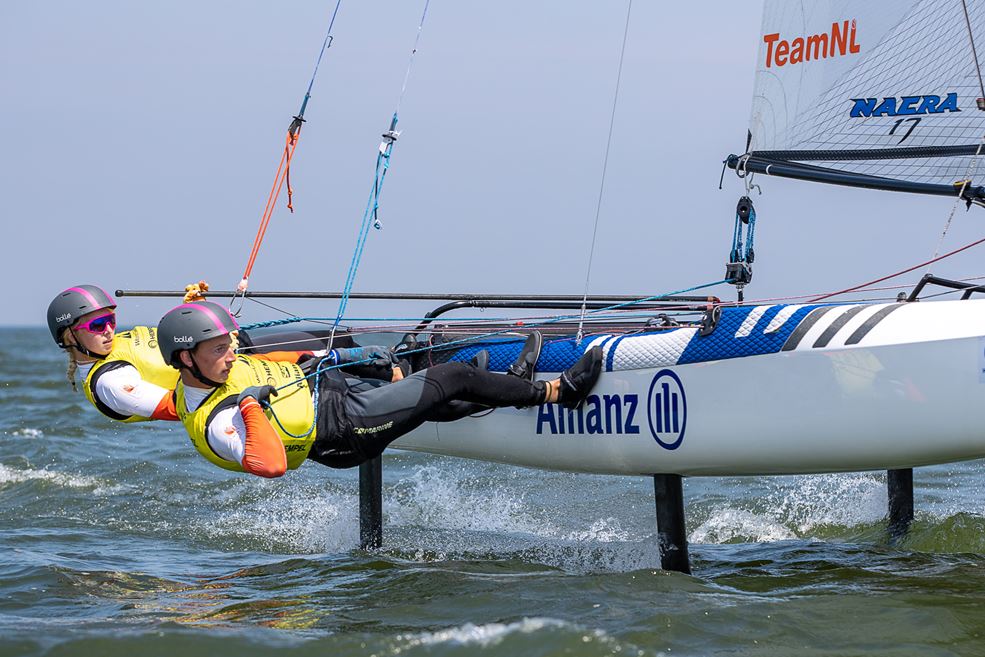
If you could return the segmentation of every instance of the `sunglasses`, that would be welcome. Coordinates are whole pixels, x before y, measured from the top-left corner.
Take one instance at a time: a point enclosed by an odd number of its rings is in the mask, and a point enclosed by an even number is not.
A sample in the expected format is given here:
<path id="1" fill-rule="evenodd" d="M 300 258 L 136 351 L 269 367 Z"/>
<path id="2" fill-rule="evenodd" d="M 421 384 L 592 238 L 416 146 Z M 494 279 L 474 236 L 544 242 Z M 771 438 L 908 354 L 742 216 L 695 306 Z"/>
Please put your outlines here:
<path id="1" fill-rule="evenodd" d="M 92 334 L 102 334 L 107 328 L 115 329 L 116 325 L 116 319 L 115 314 L 111 313 L 91 319 L 84 323 L 76 325 L 73 329 L 82 329 Z"/>

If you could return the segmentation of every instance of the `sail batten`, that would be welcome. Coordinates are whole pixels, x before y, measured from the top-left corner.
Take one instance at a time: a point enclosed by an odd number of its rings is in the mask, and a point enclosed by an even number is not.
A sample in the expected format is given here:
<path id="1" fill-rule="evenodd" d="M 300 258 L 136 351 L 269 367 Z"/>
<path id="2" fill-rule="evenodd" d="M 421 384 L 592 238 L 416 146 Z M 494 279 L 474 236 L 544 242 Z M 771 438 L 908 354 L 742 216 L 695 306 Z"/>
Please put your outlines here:
<path id="1" fill-rule="evenodd" d="M 788 172 L 845 174 L 847 180 L 863 177 L 867 187 L 883 179 L 914 183 L 913 189 L 948 189 L 977 173 L 979 157 L 985 152 L 985 112 L 979 109 L 980 84 L 978 66 L 969 32 L 979 44 L 985 36 L 985 0 L 968 0 L 967 17 L 961 0 L 895 0 L 891 3 L 868 0 L 806 0 L 796 3 L 767 0 L 764 11 L 746 161 L 774 162 Z"/>

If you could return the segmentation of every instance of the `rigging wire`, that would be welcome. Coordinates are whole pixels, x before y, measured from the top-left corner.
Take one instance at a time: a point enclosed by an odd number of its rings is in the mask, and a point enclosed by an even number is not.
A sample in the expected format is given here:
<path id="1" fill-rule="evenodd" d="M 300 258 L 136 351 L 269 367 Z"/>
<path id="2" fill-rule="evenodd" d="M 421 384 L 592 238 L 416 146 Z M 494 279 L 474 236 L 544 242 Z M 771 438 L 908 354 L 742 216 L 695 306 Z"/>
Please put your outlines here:
<path id="1" fill-rule="evenodd" d="M 236 288 L 240 295 L 240 305 L 234 314 L 238 316 L 242 308 L 250 276 L 278 199 L 280 192 L 286 184 L 288 197 L 287 207 L 293 213 L 292 197 L 293 190 L 290 184 L 290 166 L 298 141 L 307 105 L 311 97 L 311 92 L 324 54 L 333 42 L 332 31 L 342 0 L 337 0 L 306 91 L 301 104 L 298 114 L 293 117 L 286 134 L 285 145 L 275 175 L 274 181 L 268 196 L 260 222 L 242 278 Z M 230 310 L 238 297 L 235 296 L 230 301 Z"/>
<path id="2" fill-rule="evenodd" d="M 625 54 L 633 0 L 629 0 L 627 8 L 626 18 L 612 106 L 607 140 L 604 154 L 600 186 L 597 201 L 592 238 L 589 256 L 580 318 L 576 339 L 580 343 L 583 337 L 583 326 L 584 318 L 587 307 L 587 299 L 591 274 L 600 215 L 601 206 L 604 194 L 607 166 L 611 144 Z"/>
<path id="3" fill-rule="evenodd" d="M 421 330 L 418 322 L 428 317 L 393 317 L 347 318 L 348 322 L 411 322 L 407 324 L 373 324 L 365 326 L 347 328 L 348 334 L 366 334 L 384 332 L 403 332 L 426 333 L 451 332 L 456 335 L 471 336 L 462 340 L 477 341 L 490 336 L 484 325 L 511 322 L 511 326 L 503 329 L 500 335 L 512 334 L 520 335 L 525 328 L 541 325 L 532 320 L 556 319 L 556 315 L 538 315 L 534 316 L 490 317 L 455 317 L 452 324 L 433 325 Z M 333 321 L 331 317 L 301 317 L 276 308 L 268 304 L 260 304 L 292 316 L 284 319 L 264 321 L 240 326 L 246 331 L 303 322 L 328 325 Z M 737 307 L 763 305 L 825 297 L 816 293 L 803 295 L 761 298 L 738 303 L 734 302 L 722 302 L 714 305 Z M 643 311 L 630 309 L 616 310 L 611 314 L 590 318 L 594 323 L 611 320 L 622 321 L 654 318 L 653 311 Z M 264 341 L 264 347 L 284 347 L 300 344 L 309 344 L 313 340 L 326 340 L 315 336 L 286 339 L 274 342 Z M 682 306 L 678 308 L 661 308 L 663 312 L 678 318 L 696 315 L 700 312 L 693 308 Z M 909 283 L 889 286 L 853 288 L 857 292 L 871 292 L 906 289 L 913 286 Z M 639 325 L 628 325 L 621 327 L 610 324 L 602 324 L 607 333 L 629 333 L 640 329 Z M 881 297 L 877 296 L 851 300 L 851 303 L 886 302 L 897 300 L 897 296 Z M 923 295 L 922 300 L 957 294 L 966 290 L 958 289 Z M 985 275 L 956 279 L 962 282 L 985 280 Z M 648 331 L 660 327 L 649 326 Z"/>
<path id="4" fill-rule="evenodd" d="M 673 296 L 677 296 L 698 290 L 727 283 L 727 280 L 719 280 L 679 290 L 611 305 L 603 308 L 589 310 L 586 314 L 596 314 L 620 309 Z M 482 339 L 511 333 L 516 331 L 517 327 L 510 327 L 445 342 L 440 345 L 443 350 L 448 348 L 475 342 Z M 316 371 L 292 382 L 281 386 L 278 390 L 294 386 L 299 380 L 312 378 L 318 372 L 323 372 L 345 366 L 368 363 L 375 359 L 368 358 L 343 365 L 337 364 L 322 368 L 320 363 Z M 528 327 L 546 326 L 576 319 L 579 315 L 559 315 L 543 321 L 524 325 Z M 432 345 L 418 348 L 401 351 L 401 356 L 433 351 Z"/>
<path id="5" fill-rule="evenodd" d="M 985 146 L 985 134 L 983 136 L 974 155 L 965 172 L 964 180 L 961 181 L 959 192 L 953 204 L 946 220 L 932 258 L 936 258 L 939 254 L 950 228 L 958 206 L 964 200 L 964 194 L 967 187 L 972 181 L 973 177 L 977 171 L 983 146 Z"/>
<path id="6" fill-rule="evenodd" d="M 972 178 L 977 171 L 980 156 L 982 152 L 982 148 L 985 143 L 985 137 L 984 135 L 965 173 L 964 179 L 961 183 L 960 190 L 953 204 L 946 220 L 932 258 L 937 257 L 943 247 L 946 236 L 950 228 L 957 209 L 960 204 L 964 200 L 964 194 L 967 187 L 971 182 Z"/>
<path id="7" fill-rule="evenodd" d="M 964 178 L 960 184 L 960 190 L 947 218 L 933 255 L 935 259 L 940 251 L 951 226 L 957 207 L 964 198 L 965 190 L 971 182 L 977 170 L 985 139 L 984 134 L 975 153 L 966 170 Z M 981 95 L 976 102 L 980 111 L 985 109 L 985 87 L 979 62 L 966 0 L 961 2 L 975 69 L 979 83 Z"/>
<path id="8" fill-rule="evenodd" d="M 949 252 L 895 273 L 852 287 L 839 291 L 826 294 L 810 299 L 809 302 L 814 302 L 861 289 L 910 272 L 933 263 L 944 259 L 985 242 L 985 238 L 982 238 Z"/>
<path id="9" fill-rule="evenodd" d="M 388 130 L 383 133 L 376 161 L 374 181 L 358 233 L 357 240 L 343 288 L 336 317 L 332 328 L 329 346 L 334 338 L 338 326 L 345 312 L 371 225 L 378 229 L 383 227 L 378 217 L 379 203 L 382 186 L 389 168 L 392 149 L 400 133 L 396 130 L 399 118 L 399 110 L 406 92 L 411 71 L 419 45 L 427 15 L 430 0 L 426 0 L 406 70 L 402 87 Z"/>

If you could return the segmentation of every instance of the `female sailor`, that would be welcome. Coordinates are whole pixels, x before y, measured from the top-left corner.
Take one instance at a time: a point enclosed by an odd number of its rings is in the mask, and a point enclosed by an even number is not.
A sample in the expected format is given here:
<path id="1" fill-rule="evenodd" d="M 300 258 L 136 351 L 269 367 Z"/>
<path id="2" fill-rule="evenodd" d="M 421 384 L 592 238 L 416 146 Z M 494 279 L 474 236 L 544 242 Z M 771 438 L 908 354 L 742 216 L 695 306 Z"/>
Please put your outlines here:
<path id="1" fill-rule="evenodd" d="M 239 330 L 233 318 L 222 306 L 206 302 L 181 305 L 165 314 L 157 328 L 163 359 L 181 372 L 175 392 L 176 411 L 199 454 L 223 469 L 277 478 L 309 459 L 336 468 L 352 467 L 380 455 L 388 444 L 427 421 L 450 421 L 474 412 L 480 407 L 528 406 L 557 402 L 573 409 L 585 399 L 601 373 L 602 350 L 595 346 L 557 380 L 533 381 L 533 370 L 541 342 L 538 333 L 529 341 L 509 374 L 489 373 L 480 363 L 449 362 L 437 365 L 390 384 L 366 385 L 360 380 L 347 377 L 335 369 L 321 370 L 320 363 L 342 364 L 362 355 L 334 349 L 327 358 L 311 358 L 305 363 L 268 363 L 234 352 L 230 335 Z"/>
<path id="2" fill-rule="evenodd" d="M 124 422 L 155 420 L 179 420 L 175 412 L 172 392 L 178 378 L 177 373 L 162 360 L 157 343 L 156 328 L 137 326 L 125 332 L 116 333 L 116 301 L 105 291 L 96 285 L 79 285 L 64 290 L 53 299 L 47 310 L 47 323 L 55 343 L 67 352 L 69 360 L 67 375 L 73 389 L 77 389 L 76 374 L 81 378 L 84 395 L 101 413 L 112 419 Z"/>

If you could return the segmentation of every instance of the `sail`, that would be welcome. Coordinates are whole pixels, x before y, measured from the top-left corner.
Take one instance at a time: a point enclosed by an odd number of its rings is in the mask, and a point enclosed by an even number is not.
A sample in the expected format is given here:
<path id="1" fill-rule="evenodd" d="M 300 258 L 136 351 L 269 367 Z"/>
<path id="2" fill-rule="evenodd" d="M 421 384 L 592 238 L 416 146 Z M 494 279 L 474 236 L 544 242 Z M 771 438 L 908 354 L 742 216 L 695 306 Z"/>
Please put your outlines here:
<path id="1" fill-rule="evenodd" d="M 842 0 L 766 1 L 760 40 L 747 154 L 730 158 L 729 165 L 743 170 L 845 184 L 930 193 L 955 193 L 955 183 L 970 178 L 979 183 L 978 158 L 985 153 L 985 112 L 978 108 L 978 99 L 984 95 L 974 45 L 985 46 L 985 0 Z M 980 190 L 970 187 L 970 195 L 978 198 Z"/>

